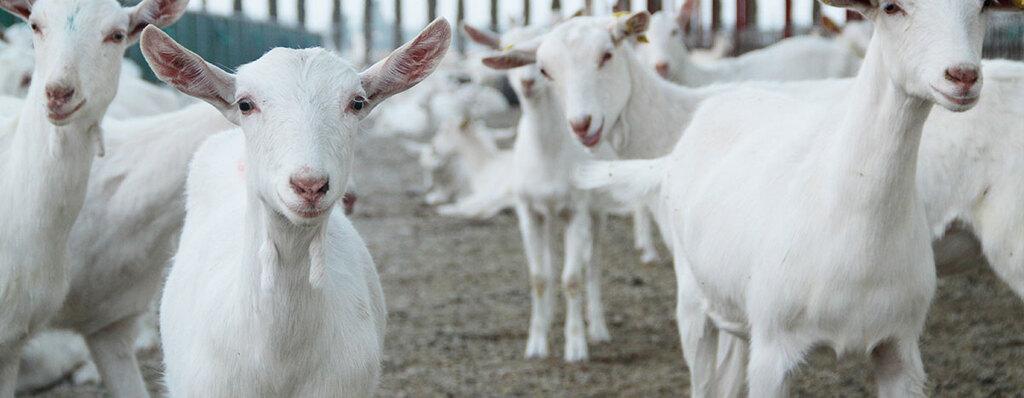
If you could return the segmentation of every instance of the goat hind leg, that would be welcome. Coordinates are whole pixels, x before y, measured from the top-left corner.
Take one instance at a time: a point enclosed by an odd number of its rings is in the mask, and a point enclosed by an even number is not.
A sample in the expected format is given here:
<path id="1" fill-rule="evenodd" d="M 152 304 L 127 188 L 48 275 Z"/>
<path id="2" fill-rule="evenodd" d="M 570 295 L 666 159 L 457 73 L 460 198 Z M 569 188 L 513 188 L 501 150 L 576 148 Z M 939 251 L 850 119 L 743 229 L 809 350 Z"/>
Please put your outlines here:
<path id="1" fill-rule="evenodd" d="M 590 259 L 586 274 L 588 337 L 591 342 L 606 342 L 612 340 L 606 323 L 601 291 L 600 246 L 599 242 L 601 233 L 606 224 L 606 216 L 602 214 L 595 214 L 592 229 L 592 241 L 596 244 L 592 245 Z"/>
<path id="2" fill-rule="evenodd" d="M 149 395 L 139 367 L 134 347 L 136 335 L 136 317 L 129 317 L 116 322 L 86 337 L 87 342 L 104 384 L 113 397 L 148 397 Z"/>
<path id="3" fill-rule="evenodd" d="M 570 362 L 580 362 L 588 359 L 588 351 L 583 313 L 583 295 L 585 267 L 588 267 L 593 249 L 592 217 L 588 209 L 579 208 L 574 210 L 572 217 L 565 233 L 565 263 L 562 276 L 562 285 L 565 296 L 566 306 L 565 339 L 565 361 Z"/>

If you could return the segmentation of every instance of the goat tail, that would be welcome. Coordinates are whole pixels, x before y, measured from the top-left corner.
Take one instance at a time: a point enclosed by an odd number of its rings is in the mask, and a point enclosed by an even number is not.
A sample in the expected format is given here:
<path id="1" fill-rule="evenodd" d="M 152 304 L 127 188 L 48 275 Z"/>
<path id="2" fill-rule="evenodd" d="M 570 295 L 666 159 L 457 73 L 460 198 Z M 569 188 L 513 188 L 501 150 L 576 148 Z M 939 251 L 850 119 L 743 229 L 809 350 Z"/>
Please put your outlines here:
<path id="1" fill-rule="evenodd" d="M 577 188 L 585 190 L 599 190 L 608 192 L 617 200 L 624 203 L 635 203 L 657 194 L 660 190 L 664 173 L 665 158 L 648 160 L 606 161 L 587 162 L 578 167 L 573 178 L 573 183 Z"/>

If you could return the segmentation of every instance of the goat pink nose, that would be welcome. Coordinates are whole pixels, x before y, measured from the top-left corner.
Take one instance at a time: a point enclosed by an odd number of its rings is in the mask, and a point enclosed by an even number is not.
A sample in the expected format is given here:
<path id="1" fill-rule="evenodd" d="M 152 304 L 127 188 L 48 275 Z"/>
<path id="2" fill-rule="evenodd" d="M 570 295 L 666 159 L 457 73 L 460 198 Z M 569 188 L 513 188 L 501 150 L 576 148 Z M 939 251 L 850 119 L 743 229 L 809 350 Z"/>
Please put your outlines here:
<path id="1" fill-rule="evenodd" d="M 290 182 L 292 190 L 300 197 L 310 204 L 315 204 L 326 194 L 329 189 L 328 178 L 303 176 L 301 177 L 291 177 Z"/>
<path id="2" fill-rule="evenodd" d="M 655 67 L 657 72 L 661 77 L 666 78 L 668 77 L 669 73 L 669 65 L 664 62 L 660 62 L 655 65 Z"/>
<path id="3" fill-rule="evenodd" d="M 528 91 L 532 88 L 535 83 L 535 79 L 523 79 L 522 78 L 521 83 L 524 89 Z"/>
<path id="4" fill-rule="evenodd" d="M 67 86 L 56 84 L 51 84 L 46 86 L 45 91 L 48 101 L 49 107 L 57 107 L 65 105 L 71 100 L 75 93 L 75 89 Z"/>
<path id="5" fill-rule="evenodd" d="M 588 115 L 586 116 L 580 117 L 570 120 L 570 125 L 573 131 L 578 135 L 582 136 L 588 133 L 592 118 Z"/>
<path id="6" fill-rule="evenodd" d="M 957 66 L 946 70 L 945 75 L 947 80 L 955 84 L 965 91 L 970 89 L 979 79 L 979 72 L 977 67 L 971 66 Z"/>

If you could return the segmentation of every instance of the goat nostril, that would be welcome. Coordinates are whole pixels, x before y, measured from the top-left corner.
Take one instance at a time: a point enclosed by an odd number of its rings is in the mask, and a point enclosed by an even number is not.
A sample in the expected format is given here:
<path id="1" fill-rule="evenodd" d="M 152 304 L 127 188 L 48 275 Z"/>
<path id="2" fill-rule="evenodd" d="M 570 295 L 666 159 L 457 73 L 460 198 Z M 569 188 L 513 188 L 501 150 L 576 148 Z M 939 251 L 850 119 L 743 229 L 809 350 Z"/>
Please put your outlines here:
<path id="1" fill-rule="evenodd" d="M 328 180 L 326 178 L 318 177 L 292 177 L 290 180 L 291 187 L 295 194 L 307 201 L 314 202 L 318 200 L 326 194 L 330 188 Z"/>
<path id="2" fill-rule="evenodd" d="M 968 85 L 973 85 L 979 80 L 979 74 L 977 68 L 969 67 L 955 67 L 946 70 L 945 76 L 947 80 L 957 84 Z"/>
<path id="3" fill-rule="evenodd" d="M 48 100 L 60 103 L 65 103 L 71 99 L 75 93 L 75 89 L 69 87 L 63 86 L 49 86 L 45 89 Z"/>
<path id="4" fill-rule="evenodd" d="M 535 81 L 532 79 L 523 79 L 525 80 L 521 80 L 521 83 L 525 89 L 529 89 L 534 85 Z"/>
<path id="5" fill-rule="evenodd" d="M 666 77 L 668 75 L 669 69 L 669 65 L 666 63 L 657 63 L 655 66 L 656 70 L 662 77 Z"/>
<path id="6" fill-rule="evenodd" d="M 582 117 L 576 118 L 570 121 L 571 128 L 578 133 L 584 133 L 589 130 L 592 119 L 590 115 Z"/>

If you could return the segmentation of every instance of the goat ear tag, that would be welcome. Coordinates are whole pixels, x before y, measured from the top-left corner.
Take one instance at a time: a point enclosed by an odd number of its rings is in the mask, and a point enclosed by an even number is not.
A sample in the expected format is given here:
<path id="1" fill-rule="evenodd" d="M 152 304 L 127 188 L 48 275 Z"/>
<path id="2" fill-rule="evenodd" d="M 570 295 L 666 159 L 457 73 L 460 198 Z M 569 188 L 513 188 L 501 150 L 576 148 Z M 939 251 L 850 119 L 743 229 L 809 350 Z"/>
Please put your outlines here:
<path id="1" fill-rule="evenodd" d="M 1018 8 L 1022 10 L 1024 10 L 1024 0 L 1012 0 L 1013 4 Z"/>
<path id="2" fill-rule="evenodd" d="M 618 18 L 620 18 L 625 17 L 630 15 L 630 12 L 626 11 L 618 11 L 614 13 L 613 12 L 613 17 Z"/>
<path id="3" fill-rule="evenodd" d="M 649 43 L 649 41 L 646 35 L 640 35 L 635 39 L 640 43 L 645 43 L 643 44 Z"/>
<path id="4" fill-rule="evenodd" d="M 511 51 L 514 47 L 514 45 L 510 44 L 506 46 L 502 49 L 503 52 L 507 52 Z"/>

